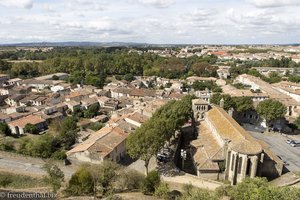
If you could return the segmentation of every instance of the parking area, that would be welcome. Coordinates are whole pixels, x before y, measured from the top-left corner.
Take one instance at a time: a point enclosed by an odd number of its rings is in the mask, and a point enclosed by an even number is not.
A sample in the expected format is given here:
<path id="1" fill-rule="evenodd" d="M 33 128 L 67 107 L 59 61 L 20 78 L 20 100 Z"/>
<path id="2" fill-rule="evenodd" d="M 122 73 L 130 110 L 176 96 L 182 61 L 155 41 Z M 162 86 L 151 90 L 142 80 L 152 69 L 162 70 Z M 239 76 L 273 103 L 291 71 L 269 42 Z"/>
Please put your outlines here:
<path id="1" fill-rule="evenodd" d="M 300 147 L 293 147 L 289 144 L 287 142 L 288 139 L 291 139 L 287 136 L 282 135 L 279 133 L 264 133 L 251 131 L 247 130 L 253 137 L 261 140 L 265 142 L 269 145 L 271 150 L 277 155 L 286 163 L 285 166 L 289 171 L 295 172 L 299 172 L 300 170 Z"/>

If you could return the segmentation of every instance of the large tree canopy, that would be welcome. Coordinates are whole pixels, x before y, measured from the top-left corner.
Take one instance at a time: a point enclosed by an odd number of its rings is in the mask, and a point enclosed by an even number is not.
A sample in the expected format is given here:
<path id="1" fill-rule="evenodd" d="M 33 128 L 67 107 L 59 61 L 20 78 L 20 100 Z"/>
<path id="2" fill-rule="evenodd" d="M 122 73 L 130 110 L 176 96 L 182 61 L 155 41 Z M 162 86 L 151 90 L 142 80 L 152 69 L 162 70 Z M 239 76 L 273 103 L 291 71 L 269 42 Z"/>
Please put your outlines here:
<path id="1" fill-rule="evenodd" d="M 139 158 L 145 161 L 146 173 L 148 173 L 148 167 L 149 161 L 152 156 L 156 155 L 163 146 L 166 141 L 170 140 L 173 134 L 190 119 L 192 111 L 192 101 L 191 103 L 193 97 L 189 96 L 185 96 L 182 100 L 176 101 L 171 101 L 157 110 L 152 117 L 133 133 L 128 137 L 127 142 L 127 150 L 129 155 L 133 158 Z"/>
<path id="2" fill-rule="evenodd" d="M 258 113 L 261 116 L 268 122 L 272 121 L 273 120 L 279 119 L 284 117 L 287 111 L 287 109 L 285 105 L 278 101 L 272 99 L 268 99 L 259 103 L 256 109 Z"/>

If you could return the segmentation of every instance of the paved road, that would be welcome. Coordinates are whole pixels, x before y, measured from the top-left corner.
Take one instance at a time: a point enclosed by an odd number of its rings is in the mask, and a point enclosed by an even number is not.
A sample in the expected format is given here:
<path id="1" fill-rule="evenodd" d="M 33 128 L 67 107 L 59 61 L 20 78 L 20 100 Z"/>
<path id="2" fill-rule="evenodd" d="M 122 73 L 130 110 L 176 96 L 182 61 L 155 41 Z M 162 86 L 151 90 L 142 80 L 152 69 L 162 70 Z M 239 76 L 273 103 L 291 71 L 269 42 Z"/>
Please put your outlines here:
<path id="1" fill-rule="evenodd" d="M 0 152 L 0 171 L 4 171 L 27 175 L 40 176 L 42 176 L 46 174 L 44 170 L 43 171 L 43 166 L 46 162 L 42 159 L 25 157 L 14 154 L 7 153 L 3 152 Z M 61 168 L 60 169 L 64 172 L 66 178 L 70 178 L 75 171 L 76 167 L 74 166 L 63 166 L 61 163 L 57 165 Z"/>
<path id="2" fill-rule="evenodd" d="M 292 147 L 288 144 L 286 142 L 287 138 L 288 140 L 289 138 L 278 133 L 260 133 L 249 131 L 248 131 L 252 136 L 265 142 L 269 145 L 271 150 L 277 155 L 281 157 L 283 161 L 285 161 L 289 164 L 285 167 L 290 171 L 295 172 L 299 172 L 300 170 L 300 147 Z"/>

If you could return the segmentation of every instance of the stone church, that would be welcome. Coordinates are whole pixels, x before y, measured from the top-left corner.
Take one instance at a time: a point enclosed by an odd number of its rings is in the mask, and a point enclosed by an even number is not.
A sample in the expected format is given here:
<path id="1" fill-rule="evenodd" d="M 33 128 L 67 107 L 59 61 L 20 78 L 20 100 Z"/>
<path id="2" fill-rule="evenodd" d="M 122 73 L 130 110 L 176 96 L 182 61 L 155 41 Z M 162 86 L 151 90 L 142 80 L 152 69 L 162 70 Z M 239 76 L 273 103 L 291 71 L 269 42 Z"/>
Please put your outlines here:
<path id="1" fill-rule="evenodd" d="M 191 142 L 192 150 L 192 154 L 196 171 L 198 176 L 209 177 L 215 177 L 224 179 L 230 181 L 233 185 L 240 182 L 247 177 L 263 176 L 269 178 L 276 178 L 282 174 L 283 166 L 283 162 L 269 148 L 265 142 L 255 139 L 236 122 L 222 107 L 222 101 L 219 106 L 210 106 L 206 101 L 195 99 L 197 100 L 193 100 L 193 109 L 198 131 L 197 138 Z"/>

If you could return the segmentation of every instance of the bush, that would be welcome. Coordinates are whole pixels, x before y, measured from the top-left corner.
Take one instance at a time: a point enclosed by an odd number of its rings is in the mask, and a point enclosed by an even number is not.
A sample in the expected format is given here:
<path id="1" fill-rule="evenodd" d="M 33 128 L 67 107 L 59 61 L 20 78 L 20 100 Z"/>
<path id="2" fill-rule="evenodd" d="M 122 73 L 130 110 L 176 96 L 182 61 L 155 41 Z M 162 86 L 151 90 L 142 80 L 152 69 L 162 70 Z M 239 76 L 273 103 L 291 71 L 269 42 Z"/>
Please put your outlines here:
<path id="1" fill-rule="evenodd" d="M 159 186 L 160 182 L 160 176 L 158 172 L 156 171 L 153 171 L 149 172 L 143 183 L 142 188 L 143 195 L 144 194 L 153 194 L 155 192 L 155 188 Z"/>
<path id="2" fill-rule="evenodd" d="M 13 181 L 10 175 L 4 175 L 0 176 L 0 186 L 2 187 L 6 187 L 13 182 Z"/>
<path id="3" fill-rule="evenodd" d="M 89 171 L 83 166 L 81 166 L 72 176 L 70 180 L 67 188 L 65 191 L 68 195 L 78 196 L 85 195 L 89 195 L 93 193 L 93 187 L 94 183 L 93 182 L 93 178 Z"/>
<path id="4" fill-rule="evenodd" d="M 0 134 L 7 136 L 11 135 L 11 132 L 7 124 L 2 122 L 0 122 Z"/>
<path id="5" fill-rule="evenodd" d="M 132 191 L 141 188 L 144 180 L 145 180 L 145 176 L 137 171 L 129 169 L 123 169 L 120 173 L 120 174 L 117 180 L 116 179 L 115 187 L 123 191 L 127 190 Z"/>
<path id="6" fill-rule="evenodd" d="M 36 126 L 33 125 L 29 123 L 27 124 L 26 124 L 24 128 L 24 132 L 32 134 L 38 134 L 39 132 L 39 131 Z"/>
<path id="7" fill-rule="evenodd" d="M 160 198 L 164 199 L 168 199 L 170 190 L 168 184 L 166 183 L 160 183 L 158 187 L 156 187 L 154 195 Z"/>
<path id="8" fill-rule="evenodd" d="M 217 200 L 218 198 L 214 196 L 214 194 L 206 190 L 202 189 L 198 189 L 196 190 L 190 191 L 192 192 L 188 194 L 186 193 L 179 199 L 183 200 Z"/>
<path id="9" fill-rule="evenodd" d="M 87 127 L 90 129 L 94 131 L 97 131 L 101 129 L 104 125 L 104 124 L 100 122 L 96 122 L 91 124 Z"/>
<path id="10" fill-rule="evenodd" d="M 15 151 L 15 150 L 14 146 L 13 141 L 8 140 L 4 140 L 0 142 L 0 150 L 3 151 Z"/>
<path id="11" fill-rule="evenodd" d="M 96 174 L 98 181 L 99 184 L 102 188 L 103 189 L 102 194 L 106 195 L 113 191 L 114 189 L 112 186 L 118 175 L 118 171 L 120 170 L 120 165 L 119 165 L 116 163 L 109 161 L 103 161 L 99 167 L 98 172 L 96 172 Z"/>
<path id="12" fill-rule="evenodd" d="M 51 158 L 59 160 L 63 160 L 67 158 L 66 153 L 66 151 L 64 150 L 58 150 L 54 152 L 51 156 Z"/>
<path id="13" fill-rule="evenodd" d="M 58 166 L 52 163 L 46 163 L 43 168 L 47 172 L 47 176 L 44 176 L 44 181 L 53 187 L 52 188 L 52 189 L 55 194 L 61 187 L 64 180 L 64 174 L 61 170 L 61 169 L 57 167 Z"/>

